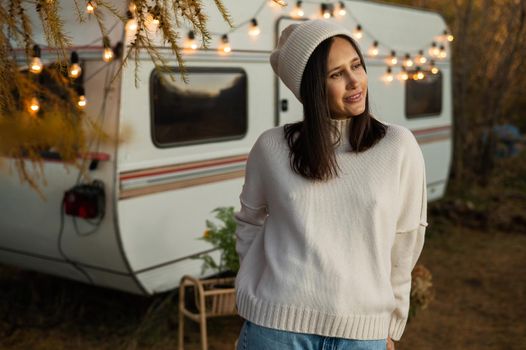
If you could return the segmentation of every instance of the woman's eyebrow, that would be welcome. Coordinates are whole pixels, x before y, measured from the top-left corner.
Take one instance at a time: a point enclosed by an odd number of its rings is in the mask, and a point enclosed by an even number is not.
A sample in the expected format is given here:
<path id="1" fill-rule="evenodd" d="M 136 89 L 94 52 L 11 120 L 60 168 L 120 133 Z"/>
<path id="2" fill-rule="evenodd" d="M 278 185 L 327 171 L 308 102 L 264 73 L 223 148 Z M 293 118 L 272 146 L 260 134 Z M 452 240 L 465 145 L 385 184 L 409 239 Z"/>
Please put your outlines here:
<path id="1" fill-rule="evenodd" d="M 356 61 L 360 61 L 360 58 L 358 56 L 354 56 L 356 57 L 352 58 L 350 62 L 352 63 Z M 336 67 L 334 67 L 331 69 L 329 69 L 329 72 L 331 72 L 338 69 L 342 67 L 344 65 L 340 65 Z"/>

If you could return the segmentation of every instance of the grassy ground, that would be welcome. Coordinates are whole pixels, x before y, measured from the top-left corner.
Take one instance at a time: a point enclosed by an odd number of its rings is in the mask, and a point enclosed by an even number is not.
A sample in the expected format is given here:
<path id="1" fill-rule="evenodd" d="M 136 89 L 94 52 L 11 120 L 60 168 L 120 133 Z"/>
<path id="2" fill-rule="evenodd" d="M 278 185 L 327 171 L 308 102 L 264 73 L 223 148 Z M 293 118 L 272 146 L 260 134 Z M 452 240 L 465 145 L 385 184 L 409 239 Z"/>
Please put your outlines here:
<path id="1" fill-rule="evenodd" d="M 526 349 L 526 279 L 524 270 L 526 265 L 526 153 L 522 157 L 498 162 L 499 171 L 490 183 L 483 186 L 450 191 L 455 194 L 429 206 L 429 228 L 425 247 L 419 262 L 427 267 L 433 275 L 436 298 L 426 310 L 421 310 L 407 326 L 401 342 L 396 345 L 399 350 L 429 350 L 440 349 L 479 350 Z M 37 273 L 0 265 L 0 349 L 175 349 L 177 342 L 177 315 L 175 294 L 166 294 L 150 299 L 81 284 Z M 238 316 L 209 320 L 209 342 L 211 350 L 231 349 L 243 322 Z M 196 323 L 186 321 L 186 349 L 199 350 L 199 330 Z"/>

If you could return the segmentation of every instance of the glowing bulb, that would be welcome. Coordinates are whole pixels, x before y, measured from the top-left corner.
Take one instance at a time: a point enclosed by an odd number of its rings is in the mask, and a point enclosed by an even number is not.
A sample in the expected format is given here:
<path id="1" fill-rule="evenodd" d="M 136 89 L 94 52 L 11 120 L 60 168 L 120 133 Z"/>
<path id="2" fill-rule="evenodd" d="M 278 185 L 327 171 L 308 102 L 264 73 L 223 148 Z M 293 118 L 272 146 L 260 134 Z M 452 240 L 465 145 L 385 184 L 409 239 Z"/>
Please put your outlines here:
<path id="1" fill-rule="evenodd" d="M 394 79 L 392 72 L 392 71 L 391 67 L 388 67 L 382 78 L 382 79 L 385 83 L 389 83 L 393 81 Z"/>
<path id="2" fill-rule="evenodd" d="M 416 67 L 416 71 L 415 72 L 412 76 L 412 79 L 415 80 L 420 80 L 424 79 L 425 76 L 423 72 L 422 72 L 420 67 Z"/>
<path id="3" fill-rule="evenodd" d="M 409 54 L 406 54 L 402 64 L 403 64 L 404 67 L 411 67 L 413 66 L 413 62 Z"/>
<path id="4" fill-rule="evenodd" d="M 439 50 L 436 43 L 434 42 L 433 42 L 430 49 L 429 50 L 429 55 L 432 57 L 438 57 L 439 55 Z"/>
<path id="5" fill-rule="evenodd" d="M 229 53 L 231 52 L 231 48 L 229 42 L 227 34 L 224 34 L 221 39 L 221 44 L 219 48 L 219 51 L 225 53 Z"/>
<path id="6" fill-rule="evenodd" d="M 114 57 L 114 53 L 111 47 L 105 47 L 103 53 L 103 57 L 102 57 L 105 62 L 110 62 L 112 61 Z"/>
<path id="7" fill-rule="evenodd" d="M 390 66 L 396 65 L 398 61 L 396 56 L 396 52 L 393 50 L 390 55 L 386 60 L 386 63 Z"/>
<path id="8" fill-rule="evenodd" d="M 92 1 L 88 1 L 87 5 L 86 6 L 86 10 L 88 14 L 93 14 L 95 9 L 97 8 L 96 2 Z"/>
<path id="9" fill-rule="evenodd" d="M 443 31 L 442 40 L 445 41 L 452 42 L 454 40 L 454 36 L 447 31 L 449 30 L 445 30 Z"/>
<path id="10" fill-rule="evenodd" d="M 128 19 L 125 27 L 127 32 L 132 33 L 134 33 L 137 29 L 138 25 L 137 22 L 133 16 L 132 12 L 131 11 L 127 11 L 127 19 Z"/>
<path id="11" fill-rule="evenodd" d="M 40 107 L 40 105 L 39 100 L 35 97 L 33 97 L 30 101 L 29 106 L 28 108 L 30 113 L 34 115 L 35 114 L 39 111 Z"/>
<path id="12" fill-rule="evenodd" d="M 81 74 L 82 70 L 79 64 L 75 63 L 71 65 L 68 70 L 68 76 L 73 79 L 74 79 L 78 78 Z"/>
<path id="13" fill-rule="evenodd" d="M 321 4 L 321 13 L 323 18 L 327 19 L 331 18 L 331 13 L 327 4 Z"/>
<path id="14" fill-rule="evenodd" d="M 443 59 L 447 57 L 447 53 L 444 46 L 441 45 L 439 49 L 438 57 L 441 59 Z"/>
<path id="15" fill-rule="evenodd" d="M 195 34 L 193 31 L 189 31 L 185 42 L 183 46 L 187 49 L 196 50 L 198 47 L 197 43 L 195 39 Z"/>
<path id="16" fill-rule="evenodd" d="M 447 40 L 450 42 L 454 41 L 454 36 L 452 34 L 448 34 L 447 36 Z"/>
<path id="17" fill-rule="evenodd" d="M 85 96 L 84 95 L 80 95 L 78 101 L 77 100 L 77 105 L 80 110 L 84 110 L 87 104 L 87 100 Z"/>
<path id="18" fill-rule="evenodd" d="M 342 17 L 346 15 L 346 11 L 344 3 L 341 0 L 339 3 L 338 15 Z"/>
<path id="19" fill-rule="evenodd" d="M 149 13 L 148 14 L 145 20 L 146 26 L 149 32 L 156 32 L 158 28 L 160 22 L 159 21 L 153 14 Z"/>
<path id="20" fill-rule="evenodd" d="M 257 20 L 254 17 L 251 21 L 249 32 L 249 35 L 252 36 L 258 36 L 260 33 L 261 32 L 259 27 L 258 26 Z"/>
<path id="21" fill-rule="evenodd" d="M 302 1 L 297 1 L 294 9 L 291 13 L 291 17 L 295 18 L 299 18 L 304 16 L 304 12 L 302 9 Z"/>
<path id="22" fill-rule="evenodd" d="M 30 72 L 36 74 L 38 74 L 42 72 L 43 66 L 40 58 L 35 56 L 35 57 L 32 58 L 30 65 Z"/>
<path id="23" fill-rule="evenodd" d="M 378 41 L 374 41 L 371 47 L 369 47 L 368 51 L 368 55 L 371 57 L 375 57 L 379 54 L 378 45 Z"/>
<path id="24" fill-rule="evenodd" d="M 423 51 L 424 50 L 420 50 L 418 54 L 415 58 L 415 62 L 418 64 L 422 65 L 426 63 L 427 62 L 427 58 L 424 56 Z"/>
<path id="25" fill-rule="evenodd" d="M 357 25 L 355 29 L 354 29 L 352 34 L 353 36 L 356 40 L 360 40 L 363 36 L 362 28 L 361 25 Z"/>
<path id="26" fill-rule="evenodd" d="M 402 67 L 402 69 L 397 76 L 397 79 L 401 81 L 405 81 L 408 80 L 409 77 L 407 72 L 405 68 L 406 67 Z"/>

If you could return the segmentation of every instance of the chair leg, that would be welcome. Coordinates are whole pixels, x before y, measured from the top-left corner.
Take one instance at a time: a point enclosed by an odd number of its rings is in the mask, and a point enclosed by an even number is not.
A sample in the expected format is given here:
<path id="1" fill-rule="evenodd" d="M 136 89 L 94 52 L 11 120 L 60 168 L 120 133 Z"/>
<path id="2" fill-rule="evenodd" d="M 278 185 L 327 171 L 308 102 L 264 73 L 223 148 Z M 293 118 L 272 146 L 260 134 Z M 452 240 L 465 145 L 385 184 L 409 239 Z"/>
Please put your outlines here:
<path id="1" fill-rule="evenodd" d="M 184 307 L 184 289 L 185 289 L 183 285 L 179 288 L 179 309 L 178 336 L 178 350 L 184 350 L 184 315 L 183 311 Z"/>
<path id="2" fill-rule="evenodd" d="M 207 322 L 204 313 L 201 313 L 200 322 L 201 342 L 201 349 L 204 350 L 208 350 L 207 330 Z"/>

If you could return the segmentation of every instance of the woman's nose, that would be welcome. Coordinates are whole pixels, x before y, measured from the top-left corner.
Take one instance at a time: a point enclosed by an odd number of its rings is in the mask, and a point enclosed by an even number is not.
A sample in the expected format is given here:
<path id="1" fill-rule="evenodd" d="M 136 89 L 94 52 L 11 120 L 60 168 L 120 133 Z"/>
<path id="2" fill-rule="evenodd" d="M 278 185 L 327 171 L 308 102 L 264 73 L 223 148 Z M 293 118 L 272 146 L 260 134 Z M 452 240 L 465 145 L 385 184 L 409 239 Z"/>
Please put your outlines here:
<path id="1" fill-rule="evenodd" d="M 353 73 L 349 73 L 347 78 L 347 82 L 346 87 L 348 88 L 352 88 L 358 85 L 359 80 L 357 78 Z"/>

